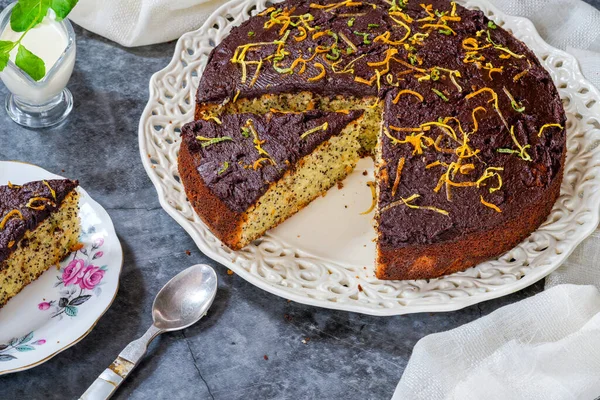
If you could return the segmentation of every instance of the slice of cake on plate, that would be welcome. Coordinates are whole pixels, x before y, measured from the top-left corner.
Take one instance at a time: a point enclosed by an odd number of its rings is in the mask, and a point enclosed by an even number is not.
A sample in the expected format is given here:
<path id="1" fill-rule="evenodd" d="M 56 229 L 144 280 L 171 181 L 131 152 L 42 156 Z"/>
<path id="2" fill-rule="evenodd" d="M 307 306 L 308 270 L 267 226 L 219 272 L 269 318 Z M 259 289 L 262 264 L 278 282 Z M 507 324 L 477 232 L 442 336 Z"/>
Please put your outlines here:
<path id="1" fill-rule="evenodd" d="M 195 210 L 212 231 L 230 248 L 240 249 L 298 211 L 350 173 L 360 158 L 359 124 L 362 119 L 362 111 L 347 111 L 337 112 L 309 111 L 304 113 L 269 113 L 265 115 L 247 114 L 226 115 L 207 121 L 196 121 L 184 126 L 182 130 L 183 141 L 179 155 L 179 170 L 188 198 Z"/>
<path id="2" fill-rule="evenodd" d="M 78 215 L 78 207 L 79 193 L 75 190 L 79 182 L 68 180 L 45 180 L 18 185 L 10 184 L 0 187 L 0 307 L 52 266 L 57 264 L 79 245 L 80 225 Z"/>

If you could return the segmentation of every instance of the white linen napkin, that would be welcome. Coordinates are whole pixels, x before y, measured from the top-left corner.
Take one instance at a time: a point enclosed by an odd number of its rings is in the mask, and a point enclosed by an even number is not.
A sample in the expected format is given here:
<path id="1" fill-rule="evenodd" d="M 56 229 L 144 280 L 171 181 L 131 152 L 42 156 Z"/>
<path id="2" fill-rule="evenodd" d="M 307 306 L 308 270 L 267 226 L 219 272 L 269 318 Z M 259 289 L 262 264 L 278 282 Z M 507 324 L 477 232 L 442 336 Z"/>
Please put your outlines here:
<path id="1" fill-rule="evenodd" d="M 418 342 L 393 396 L 393 400 L 469 400 L 473 399 L 500 400 L 592 400 L 600 398 L 600 259 L 600 231 L 597 230 L 577 248 L 564 264 L 546 279 L 546 291 L 524 300 L 499 309 L 489 315 L 450 331 L 429 335 Z M 600 12 L 579 0 L 491 0 L 496 6 L 510 15 L 520 15 L 532 20 L 541 36 L 549 43 L 572 54 L 578 59 L 583 73 L 592 84 L 600 88 Z"/>
<path id="2" fill-rule="evenodd" d="M 182 34 L 199 28 L 212 13 L 217 8 L 225 2 L 225 0 L 99 0 L 80 0 L 69 16 L 72 21 L 86 29 L 128 47 L 140 46 L 168 41 L 179 38 Z"/>

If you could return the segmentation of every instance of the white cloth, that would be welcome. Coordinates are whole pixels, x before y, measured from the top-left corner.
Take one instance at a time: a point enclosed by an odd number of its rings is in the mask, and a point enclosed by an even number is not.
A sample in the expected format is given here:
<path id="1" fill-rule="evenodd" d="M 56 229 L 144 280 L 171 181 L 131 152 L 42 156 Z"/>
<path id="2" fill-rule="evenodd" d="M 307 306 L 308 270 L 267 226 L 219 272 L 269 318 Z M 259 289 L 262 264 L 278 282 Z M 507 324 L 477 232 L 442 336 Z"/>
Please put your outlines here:
<path id="1" fill-rule="evenodd" d="M 86 29 L 128 47 L 147 45 L 177 39 L 184 33 L 200 28 L 213 11 L 223 4 L 226 0 L 80 0 L 69 16 L 72 21 Z"/>
<path id="2" fill-rule="evenodd" d="M 582 243 L 563 265 L 546 279 L 546 291 L 524 300 L 501 308 L 489 315 L 450 331 L 429 335 L 418 342 L 393 396 L 393 400 L 514 400 L 592 400 L 600 398 L 600 231 L 598 230 Z M 577 57 L 584 75 L 595 87 L 600 87 L 600 11 L 578 0 L 490 0 L 499 8 L 510 15 L 520 15 L 532 20 L 541 36 L 552 45 L 567 51 Z"/>

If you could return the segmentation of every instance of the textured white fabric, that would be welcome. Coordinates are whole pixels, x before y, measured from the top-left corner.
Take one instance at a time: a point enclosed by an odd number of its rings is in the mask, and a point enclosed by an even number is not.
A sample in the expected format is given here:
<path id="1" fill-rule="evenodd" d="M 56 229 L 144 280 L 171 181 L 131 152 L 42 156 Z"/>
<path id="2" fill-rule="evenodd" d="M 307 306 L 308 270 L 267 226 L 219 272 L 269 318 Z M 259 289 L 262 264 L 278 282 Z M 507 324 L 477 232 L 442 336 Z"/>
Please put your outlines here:
<path id="1" fill-rule="evenodd" d="M 600 231 L 598 230 L 582 243 L 563 265 L 546 279 L 546 291 L 525 300 L 499 309 L 489 315 L 450 331 L 429 335 L 418 342 L 394 394 L 393 400 L 521 400 L 589 400 L 600 399 L 600 260 Z M 600 87 L 600 11 L 578 0 L 490 0 L 499 8 L 510 15 L 520 15 L 532 20 L 541 36 L 552 45 L 567 51 L 578 58 L 583 73 L 596 87 Z"/>
<path id="2" fill-rule="evenodd" d="M 560 285 L 525 300 L 499 309 L 485 317 L 447 332 L 429 335 L 418 342 L 394 395 L 394 400 L 497 400 L 525 399 L 530 400 L 592 400 L 600 395 L 600 293 L 595 286 Z"/>
<path id="3" fill-rule="evenodd" d="M 86 29 L 112 40 L 124 46 L 131 47 L 163 42 L 179 38 L 182 34 L 199 28 L 213 11 L 225 2 L 224 0 L 80 0 L 69 16 L 72 21 Z"/>

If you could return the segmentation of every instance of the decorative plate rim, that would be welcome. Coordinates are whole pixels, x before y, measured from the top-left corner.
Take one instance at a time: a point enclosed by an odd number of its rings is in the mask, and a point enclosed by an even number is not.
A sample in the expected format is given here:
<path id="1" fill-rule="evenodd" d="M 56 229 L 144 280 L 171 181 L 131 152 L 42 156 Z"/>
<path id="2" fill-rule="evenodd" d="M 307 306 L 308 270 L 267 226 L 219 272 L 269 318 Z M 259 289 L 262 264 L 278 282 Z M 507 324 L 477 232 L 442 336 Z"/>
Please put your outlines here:
<path id="1" fill-rule="evenodd" d="M 116 285 L 113 295 L 107 305 L 99 314 L 83 334 L 50 354 L 41 359 L 22 366 L 6 370 L 0 369 L 0 376 L 23 371 L 36 367 L 48 361 L 64 351 L 81 342 L 84 338 L 90 334 L 100 320 L 110 308 L 114 302 L 118 293 L 120 286 L 120 279 L 124 263 L 124 256 L 123 249 L 116 233 L 113 222 L 108 213 L 98 202 L 93 199 L 85 189 L 78 187 L 78 191 L 82 192 L 87 198 L 89 202 L 96 206 L 106 214 L 107 218 L 105 222 L 110 234 L 114 235 L 118 248 L 118 252 L 120 260 L 118 264 L 118 271 Z M 27 165 L 38 168 L 44 172 L 57 177 L 57 179 L 65 178 L 60 175 L 51 172 L 35 164 L 16 160 L 5 160 L 0 163 L 14 163 Z"/>
<path id="2" fill-rule="evenodd" d="M 510 294 L 533 284 L 557 269 L 584 239 L 588 237 L 597 227 L 600 221 L 600 214 L 596 210 L 600 201 L 600 174 L 596 173 L 586 202 L 580 206 L 591 205 L 595 212 L 587 213 L 589 219 L 579 225 L 576 238 L 566 249 L 562 249 L 550 263 L 537 266 L 513 281 L 503 283 L 485 292 L 474 290 L 461 298 L 448 295 L 448 301 L 428 304 L 398 305 L 387 307 L 373 307 L 370 303 L 352 302 L 348 301 L 338 302 L 310 297 L 305 291 L 266 281 L 255 272 L 251 273 L 235 262 L 243 258 L 234 255 L 232 260 L 217 252 L 214 246 L 210 247 L 200 237 L 193 225 L 199 222 L 190 220 L 175 204 L 170 204 L 165 190 L 161 184 L 161 178 L 155 168 L 158 163 L 152 163 L 149 145 L 151 137 L 146 137 L 147 129 L 146 125 L 153 116 L 153 106 L 161 100 L 158 82 L 171 71 L 178 68 L 183 61 L 181 55 L 185 50 L 185 41 L 194 37 L 207 36 L 213 41 L 212 36 L 227 34 L 236 11 L 243 7 L 255 10 L 269 1 L 262 0 L 233 0 L 219 7 L 207 20 L 200 29 L 185 34 L 178 40 L 173 58 L 165 68 L 152 75 L 149 84 L 149 100 L 141 116 L 138 131 L 138 137 L 142 162 L 147 173 L 156 189 L 161 207 L 188 232 L 200 250 L 209 257 L 230 269 L 252 284 L 275 295 L 304 304 L 332 309 L 356 312 L 378 316 L 388 316 L 422 312 L 440 312 L 453 311 L 475 304 Z M 572 55 L 548 45 L 541 37 L 530 20 L 523 17 L 508 16 L 486 0 L 467 0 L 459 2 L 468 7 L 481 10 L 499 25 L 510 25 L 523 30 L 523 33 L 515 30 L 514 35 L 522 40 L 535 43 L 537 49 L 528 44 L 533 51 L 545 51 L 551 57 L 563 60 L 571 66 L 569 82 L 574 81 L 587 89 L 587 98 L 600 99 L 600 92 L 583 77 L 577 60 Z M 590 157 L 590 163 L 600 155 L 600 151 L 595 147 L 586 152 Z M 600 173 L 600 165 L 586 165 L 585 172 L 595 171 Z M 589 110 L 586 114 L 600 121 L 600 112 L 595 112 L 586 105 Z M 186 121 L 192 118 L 181 110 L 175 114 Z M 195 91 L 188 88 L 184 92 L 190 92 L 192 107 Z M 439 278 L 460 277 L 465 273 L 459 273 Z M 504 257 L 519 248 L 520 244 L 500 258 Z M 595 129 L 590 125 L 581 135 Z M 218 45 L 218 38 L 211 46 Z M 596 109 L 600 110 L 600 105 L 596 104 Z M 530 237 L 536 234 L 538 229 Z"/>

